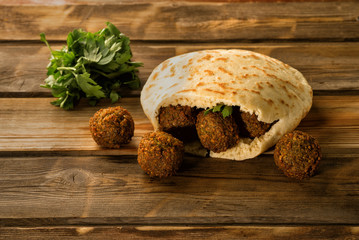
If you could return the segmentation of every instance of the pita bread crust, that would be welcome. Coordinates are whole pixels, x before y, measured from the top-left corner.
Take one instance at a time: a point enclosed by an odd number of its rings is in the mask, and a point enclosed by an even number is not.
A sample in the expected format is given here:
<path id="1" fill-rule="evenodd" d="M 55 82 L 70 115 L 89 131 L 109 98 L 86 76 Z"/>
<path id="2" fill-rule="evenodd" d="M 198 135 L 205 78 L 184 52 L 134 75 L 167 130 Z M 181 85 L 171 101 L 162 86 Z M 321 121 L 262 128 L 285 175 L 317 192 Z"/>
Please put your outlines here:
<path id="1" fill-rule="evenodd" d="M 143 88 L 141 95 L 141 103 L 144 111 L 155 129 L 160 128 L 157 117 L 160 107 L 179 104 L 202 108 L 212 107 L 220 103 L 232 106 L 240 106 L 242 111 L 256 114 L 259 120 L 268 123 L 278 120 L 266 134 L 252 141 L 248 139 L 242 139 L 240 143 L 224 152 L 218 153 L 211 152 L 209 156 L 237 160 L 242 160 L 255 157 L 262 153 L 272 146 L 286 133 L 295 129 L 311 108 L 313 95 L 312 89 L 304 77 L 299 71 L 280 61 L 261 54 L 249 51 L 235 49 L 227 50 L 217 49 L 219 50 L 206 50 L 184 54 L 169 59 L 163 62 L 154 69 Z"/>

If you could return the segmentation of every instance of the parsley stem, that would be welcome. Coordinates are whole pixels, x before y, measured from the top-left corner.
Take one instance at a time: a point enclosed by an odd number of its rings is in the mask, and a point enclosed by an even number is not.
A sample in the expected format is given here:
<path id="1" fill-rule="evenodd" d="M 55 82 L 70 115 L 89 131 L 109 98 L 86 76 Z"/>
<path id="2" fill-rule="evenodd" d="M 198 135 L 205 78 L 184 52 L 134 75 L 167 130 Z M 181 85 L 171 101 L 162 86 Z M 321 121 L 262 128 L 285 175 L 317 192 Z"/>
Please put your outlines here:
<path id="1" fill-rule="evenodd" d="M 40 36 L 41 41 L 45 43 L 50 50 L 51 54 L 53 51 L 48 42 L 46 39 L 45 34 L 43 33 L 41 33 Z"/>
<path id="2" fill-rule="evenodd" d="M 76 71 L 76 68 L 72 67 L 58 67 L 57 70 L 65 70 Z"/>

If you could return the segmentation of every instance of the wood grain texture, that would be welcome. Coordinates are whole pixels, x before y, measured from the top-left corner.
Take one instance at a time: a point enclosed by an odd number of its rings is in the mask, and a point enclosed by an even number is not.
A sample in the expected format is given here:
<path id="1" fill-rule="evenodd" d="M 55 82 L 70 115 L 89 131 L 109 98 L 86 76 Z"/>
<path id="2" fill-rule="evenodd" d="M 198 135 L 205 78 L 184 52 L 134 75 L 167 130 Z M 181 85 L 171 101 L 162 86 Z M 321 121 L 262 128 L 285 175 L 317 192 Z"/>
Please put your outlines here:
<path id="1" fill-rule="evenodd" d="M 98 109 L 112 105 L 104 100 L 99 106 L 91 107 L 85 101 L 73 111 L 66 111 L 50 105 L 52 98 L 0 98 L 0 153 L 23 152 L 65 152 L 76 155 L 80 154 L 113 155 L 135 155 L 137 151 L 137 146 L 143 134 L 152 130 L 152 126 L 143 112 L 138 98 L 123 98 L 118 104 L 126 108 L 133 116 L 135 123 L 135 134 L 130 143 L 117 150 L 100 148 L 91 138 L 88 122 L 90 118 Z M 336 154 L 336 150 L 351 149 L 351 154 L 359 154 L 359 96 L 316 96 L 311 110 L 308 115 L 301 123 L 298 128 L 307 132 L 317 138 L 325 153 Z"/>
<path id="2" fill-rule="evenodd" d="M 312 224 L 316 225 L 337 224 L 359 225 L 359 178 L 357 171 L 359 164 L 359 157 L 341 158 L 323 157 L 318 174 L 310 179 L 300 182 L 289 179 L 276 168 L 272 155 L 264 155 L 248 161 L 229 161 L 225 159 L 186 157 L 178 175 L 165 179 L 152 179 L 142 171 L 135 156 L 84 156 L 4 157 L 0 158 L 0 226 L 5 227 L 78 226 L 95 225 L 202 225 L 289 225 L 302 225 Z"/>
<path id="3" fill-rule="evenodd" d="M 143 85 L 152 71 L 159 63 L 171 57 L 188 52 L 207 49 L 220 48 L 230 48 L 250 50 L 271 56 L 280 60 L 288 64 L 301 71 L 315 91 L 320 90 L 330 91 L 359 90 L 359 43 L 355 42 L 329 43 L 312 43 L 308 42 L 304 43 L 194 43 L 190 44 L 182 43 L 155 43 L 133 42 L 131 46 L 134 56 L 133 60 L 144 62 L 144 67 L 140 68 L 140 78 Z M 0 97 L 18 97 L 51 96 L 50 90 L 39 87 L 46 77 L 46 67 L 49 61 L 50 53 L 47 47 L 43 44 L 35 44 L 1 43 L 0 48 L 0 93 Z M 138 96 L 140 92 L 124 90 L 121 94 L 125 96 L 133 95 Z M 54 44 L 53 49 L 60 49 L 64 44 Z"/>
<path id="4" fill-rule="evenodd" d="M 1 149 L 8 152 L 29 151 L 45 151 L 49 152 L 56 151 L 76 151 L 85 154 L 93 152 L 100 154 L 104 154 L 112 152 L 114 154 L 136 154 L 139 141 L 143 134 L 151 130 L 152 126 L 145 116 L 140 105 L 139 98 L 123 98 L 119 104 L 111 105 L 108 101 L 103 101 L 98 107 L 91 107 L 85 101 L 77 108 L 73 111 L 65 111 L 49 104 L 54 99 L 44 98 L 32 98 L 10 99 L 2 98 L 0 101 L 4 104 L 0 114 L 2 123 L 0 132 L 2 137 L 0 143 Z M 93 140 L 89 128 L 89 120 L 98 109 L 105 107 L 115 106 L 120 104 L 130 111 L 135 122 L 135 135 L 130 143 L 119 150 L 100 148 Z"/>
<path id="5" fill-rule="evenodd" d="M 359 31 L 357 18 L 359 14 L 359 6 L 356 1 L 302 2 L 249 2 L 171 1 L 151 1 L 137 0 L 116 2 L 112 1 L 102 2 L 98 1 L 82 3 L 78 1 L 62 1 L 55 4 L 46 4 L 42 2 L 32 1 L 28 4 L 21 4 L 21 1 L 7 1 L 7 5 L 0 5 L 1 22 L 0 27 L 0 40 L 39 40 L 39 32 L 45 32 L 50 40 L 63 40 L 72 29 L 80 27 L 92 32 L 97 31 L 103 27 L 106 21 L 110 21 L 120 28 L 123 32 L 135 40 L 167 40 L 194 41 L 253 39 L 358 39 Z"/>
<path id="6" fill-rule="evenodd" d="M 133 0 L 63 0 L 59 1 L 37 0 L 13 0 L 10 2 L 6 0 L 0 0 L 0 5 L 10 6 L 33 5 L 62 5 L 67 4 L 80 5 L 87 4 L 85 5 L 111 4 L 115 4 L 129 2 L 133 2 Z M 324 0 L 156 0 L 156 2 L 165 2 L 169 3 L 180 2 L 220 2 L 233 2 L 231 3 L 240 2 L 238 3 L 245 2 L 321 2 Z M 153 0 L 136 0 L 137 3 L 154 2 Z M 347 2 L 351 0 L 334 0 L 337 2 Z"/>
<path id="7" fill-rule="evenodd" d="M 229 226 L 207 227 L 195 226 L 191 227 L 185 226 L 118 226 L 109 227 L 85 226 L 83 227 L 71 227 L 29 228 L 0 228 L 0 235 L 5 239 L 23 239 L 24 235 L 29 239 L 68 239 L 126 239 L 130 240 L 135 239 L 171 239 L 175 240 L 192 239 L 205 239 L 209 240 L 228 239 L 242 239 L 271 240 L 269 239 L 284 240 L 293 239 L 302 240 L 313 239 L 311 240 L 324 239 L 359 239 L 359 231 L 358 227 L 348 226 Z"/>
<path id="8" fill-rule="evenodd" d="M 359 239 L 359 39 L 359 1 L 337 0 L 333 1 L 311 0 L 121 0 L 64 0 L 58 1 L 36 0 L 0 0 L 0 239 L 277 239 Z M 252 50 L 278 59 L 300 70 L 313 88 L 315 96 L 311 111 L 298 127 L 317 138 L 322 148 L 323 158 L 318 172 L 314 177 L 300 182 L 288 178 L 274 165 L 273 148 L 253 159 L 241 162 L 212 158 L 203 158 L 186 155 L 182 167 L 176 176 L 165 179 L 148 178 L 137 163 L 137 147 L 142 135 L 153 129 L 142 110 L 139 100 L 140 90 L 132 91 L 122 90 L 122 100 L 115 105 L 122 105 L 130 111 L 135 121 L 135 135 L 131 143 L 117 150 L 101 148 L 92 140 L 88 124 L 89 119 L 98 109 L 114 105 L 104 101 L 92 108 L 84 100 L 74 111 L 65 111 L 51 105 L 50 91 L 39 87 L 45 77 L 50 52 L 38 37 L 44 31 L 54 49 L 58 49 L 64 44 L 68 33 L 78 27 L 94 32 L 105 27 L 106 20 L 112 22 L 132 40 L 131 45 L 135 60 L 144 62 L 144 67 L 140 69 L 140 79 L 143 84 L 155 66 L 170 57 L 197 50 L 219 48 L 238 48 Z"/>

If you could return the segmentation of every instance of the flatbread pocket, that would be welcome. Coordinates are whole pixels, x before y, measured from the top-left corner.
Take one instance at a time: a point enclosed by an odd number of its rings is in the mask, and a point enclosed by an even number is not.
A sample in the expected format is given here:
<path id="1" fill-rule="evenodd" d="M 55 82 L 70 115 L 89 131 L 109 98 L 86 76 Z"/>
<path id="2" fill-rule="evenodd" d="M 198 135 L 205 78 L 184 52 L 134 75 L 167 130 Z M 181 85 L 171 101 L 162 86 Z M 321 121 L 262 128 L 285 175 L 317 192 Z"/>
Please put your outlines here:
<path id="1" fill-rule="evenodd" d="M 210 152 L 210 156 L 238 160 L 242 160 L 256 157 L 274 145 L 286 133 L 295 129 L 311 108 L 313 95 L 311 87 L 300 72 L 279 60 L 254 52 L 236 49 L 226 50 L 220 49 L 216 50 L 206 50 L 188 53 L 171 58 L 161 63 L 153 70 L 141 92 L 141 103 L 143 110 L 155 129 L 159 129 L 158 113 L 161 107 L 180 105 L 194 107 L 198 109 L 208 109 L 220 104 L 239 107 L 242 112 L 256 115 L 259 121 L 266 123 L 274 123 L 266 133 L 258 137 L 252 138 L 241 138 L 236 145 L 220 153 Z"/>

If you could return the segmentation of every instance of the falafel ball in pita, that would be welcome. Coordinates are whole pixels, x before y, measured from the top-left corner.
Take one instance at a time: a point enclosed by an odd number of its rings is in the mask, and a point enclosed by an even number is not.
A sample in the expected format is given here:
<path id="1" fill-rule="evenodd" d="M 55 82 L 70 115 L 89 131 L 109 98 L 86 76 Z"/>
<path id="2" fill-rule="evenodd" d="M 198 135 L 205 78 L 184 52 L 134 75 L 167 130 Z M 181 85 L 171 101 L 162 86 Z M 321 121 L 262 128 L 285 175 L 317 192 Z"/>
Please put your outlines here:
<path id="1" fill-rule="evenodd" d="M 141 104 L 144 112 L 152 124 L 155 130 L 161 129 L 159 118 L 160 109 L 171 106 L 187 106 L 199 110 L 207 110 L 219 105 L 227 106 L 239 109 L 239 113 L 233 114 L 234 118 L 243 116 L 243 119 L 236 120 L 239 129 L 251 130 L 251 126 L 242 126 L 241 124 L 251 124 L 264 128 L 255 134 L 244 135 L 239 132 L 240 139 L 232 147 L 220 152 L 209 151 L 209 156 L 214 157 L 241 160 L 253 158 L 264 152 L 275 144 L 285 134 L 295 129 L 311 108 L 313 95 L 312 88 L 301 73 L 287 64 L 268 56 L 250 51 L 234 49 L 228 50 L 219 49 L 217 50 L 206 50 L 187 53 L 173 57 L 159 64 L 150 75 L 141 92 Z M 191 146 L 196 144 L 187 143 Z"/>

